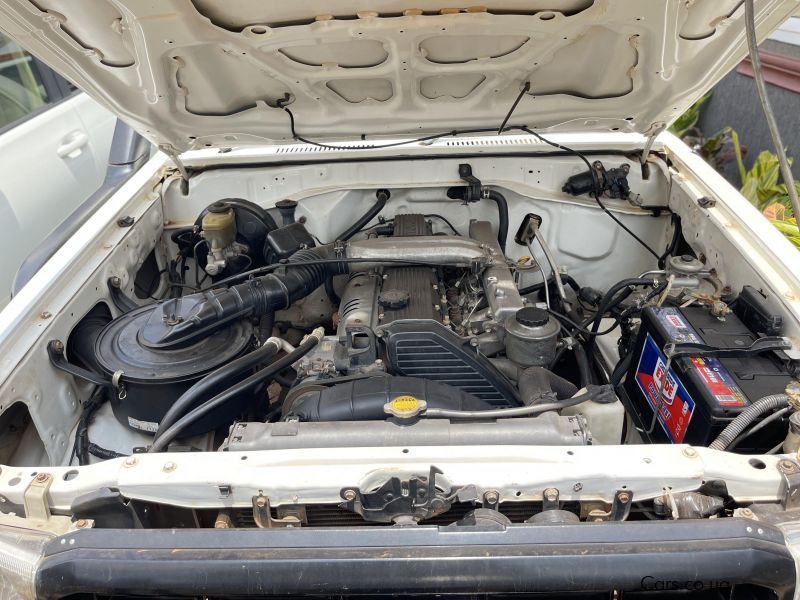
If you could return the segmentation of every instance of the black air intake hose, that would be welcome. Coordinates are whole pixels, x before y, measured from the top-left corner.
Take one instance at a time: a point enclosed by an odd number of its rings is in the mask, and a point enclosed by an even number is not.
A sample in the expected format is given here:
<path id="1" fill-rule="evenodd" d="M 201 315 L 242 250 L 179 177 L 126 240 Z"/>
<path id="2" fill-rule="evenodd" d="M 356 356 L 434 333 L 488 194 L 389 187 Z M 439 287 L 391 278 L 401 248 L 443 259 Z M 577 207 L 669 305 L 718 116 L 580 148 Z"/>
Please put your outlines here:
<path id="1" fill-rule="evenodd" d="M 141 340 L 144 345 L 154 349 L 162 349 L 190 343 L 211 334 L 215 330 L 234 321 L 254 315 L 261 315 L 286 308 L 296 301 L 307 296 L 323 284 L 330 276 L 349 273 L 347 263 L 336 261 L 340 257 L 332 244 L 298 251 L 289 259 L 289 263 L 318 262 L 289 268 L 280 273 L 271 273 L 228 288 L 211 290 L 164 302 L 153 313 L 141 332 Z M 330 261 L 321 264 L 317 261 Z"/>

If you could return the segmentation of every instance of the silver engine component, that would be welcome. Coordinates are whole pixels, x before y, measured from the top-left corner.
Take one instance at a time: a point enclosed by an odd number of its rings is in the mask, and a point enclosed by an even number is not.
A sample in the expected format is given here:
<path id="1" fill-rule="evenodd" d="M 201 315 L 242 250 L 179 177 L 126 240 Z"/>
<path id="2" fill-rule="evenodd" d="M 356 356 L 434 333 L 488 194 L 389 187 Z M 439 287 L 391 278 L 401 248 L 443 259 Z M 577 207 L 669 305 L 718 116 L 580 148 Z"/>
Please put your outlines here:
<path id="1" fill-rule="evenodd" d="M 493 258 L 493 265 L 483 271 L 482 276 L 482 283 L 490 312 L 489 316 L 502 326 L 508 318 L 525 306 L 522 298 L 518 290 L 511 271 L 505 263 L 505 259 L 489 222 L 485 221 L 471 221 L 469 231 L 470 237 L 479 242 Z"/>
<path id="2" fill-rule="evenodd" d="M 519 310 L 512 316 L 508 317 L 505 324 L 505 346 L 507 357 L 521 366 L 549 366 L 554 359 L 556 355 L 560 326 L 556 319 L 551 317 L 545 309 L 531 307 L 526 307 Z"/>

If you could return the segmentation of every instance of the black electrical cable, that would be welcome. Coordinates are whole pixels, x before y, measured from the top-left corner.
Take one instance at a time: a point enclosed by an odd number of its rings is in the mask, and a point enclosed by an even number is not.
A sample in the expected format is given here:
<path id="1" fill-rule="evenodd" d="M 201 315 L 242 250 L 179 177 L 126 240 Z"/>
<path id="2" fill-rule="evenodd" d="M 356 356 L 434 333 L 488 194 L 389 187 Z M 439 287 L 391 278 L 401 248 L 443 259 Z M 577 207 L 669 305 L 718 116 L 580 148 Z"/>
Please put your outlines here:
<path id="1" fill-rule="evenodd" d="M 319 338 L 311 334 L 306 341 L 301 344 L 293 351 L 231 387 L 191 410 L 161 434 L 159 438 L 154 441 L 148 450 L 149 453 L 160 452 L 165 448 L 188 427 L 211 411 L 224 404 L 239 394 L 256 386 L 271 378 L 277 373 L 289 367 L 306 354 L 319 343 Z"/>
<path id="2" fill-rule="evenodd" d="M 496 132 L 496 128 L 480 128 L 457 130 L 457 129 L 412 139 L 383 144 L 368 144 L 361 146 L 352 146 L 327 144 L 313 141 L 298 134 L 295 125 L 295 119 L 293 114 L 289 108 L 284 106 L 283 109 L 288 115 L 290 120 L 290 129 L 293 139 L 317 147 L 336 150 L 360 150 L 379 149 L 395 147 L 439 139 L 445 137 L 454 137 L 460 135 L 482 133 L 492 133 Z M 506 128 L 509 129 L 520 129 L 519 126 Z"/>
<path id="3" fill-rule="evenodd" d="M 447 218 L 439 214 L 432 213 L 422 215 L 426 218 L 436 218 L 442 221 L 452 230 L 455 235 L 460 236 L 462 235 L 452 224 Z"/>

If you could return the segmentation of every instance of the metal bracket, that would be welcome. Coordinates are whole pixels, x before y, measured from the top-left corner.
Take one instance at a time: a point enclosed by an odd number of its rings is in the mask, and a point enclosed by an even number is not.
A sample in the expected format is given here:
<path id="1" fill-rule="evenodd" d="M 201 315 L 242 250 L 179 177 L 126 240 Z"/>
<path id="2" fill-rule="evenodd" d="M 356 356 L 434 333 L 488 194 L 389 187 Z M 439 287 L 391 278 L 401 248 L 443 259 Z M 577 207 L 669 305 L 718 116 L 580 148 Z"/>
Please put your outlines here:
<path id="1" fill-rule="evenodd" d="M 158 146 L 159 150 L 165 153 L 174 163 L 183 180 L 188 184 L 189 176 L 187 169 L 180 159 L 177 150 L 172 146 L 168 144 L 163 144 Z"/>
<path id="2" fill-rule="evenodd" d="M 775 336 L 768 336 L 756 340 L 749 346 L 745 348 L 720 348 L 698 343 L 669 343 L 665 345 L 663 350 L 666 357 L 672 360 L 689 357 L 696 358 L 712 357 L 731 358 L 741 358 L 766 352 L 790 349 L 793 345 L 787 338 Z"/>
<path id="3" fill-rule="evenodd" d="M 437 467 L 431 466 L 428 476 L 412 476 L 407 481 L 393 476 L 375 491 L 363 493 L 357 488 L 343 488 L 339 494 L 344 501 L 340 506 L 362 516 L 365 521 L 380 522 L 417 521 L 429 518 L 446 510 L 452 503 L 457 494 L 444 496 L 436 492 L 436 474 L 444 474 Z"/>
<path id="4" fill-rule="evenodd" d="M 297 516 L 289 515 L 282 518 L 273 518 L 271 515 L 269 498 L 260 493 L 253 497 L 252 501 L 254 521 L 259 528 L 301 527 L 301 521 Z"/>
<path id="5" fill-rule="evenodd" d="M 51 340 L 47 345 L 48 357 L 53 367 L 80 379 L 88 381 L 102 386 L 111 387 L 112 382 L 98 374 L 68 362 L 64 355 L 64 343 L 59 340 Z"/>
<path id="6" fill-rule="evenodd" d="M 112 276 L 107 280 L 108 289 L 113 303 L 123 314 L 140 307 L 139 305 L 126 295 L 122 290 L 122 282 L 120 278 L 116 276 Z"/>
<path id="7" fill-rule="evenodd" d="M 780 493 L 782 506 L 786 510 L 792 509 L 800 507 L 800 468 L 797 463 L 789 459 L 782 459 L 777 464 L 777 468 L 781 474 L 781 489 Z"/>
<path id="8" fill-rule="evenodd" d="M 592 510 L 589 514 L 589 521 L 622 521 L 626 520 L 630 513 L 632 502 L 632 492 L 627 490 L 619 490 L 615 492 L 610 511 L 606 512 L 598 509 Z"/>
<path id="9" fill-rule="evenodd" d="M 463 163 L 458 165 L 459 177 L 468 185 L 464 195 L 464 203 L 470 203 L 479 201 L 481 199 L 482 191 L 482 183 L 477 177 L 473 175 L 471 165 L 467 163 Z"/>
<path id="10" fill-rule="evenodd" d="M 544 489 L 542 496 L 543 502 L 543 511 L 553 510 L 557 510 L 560 508 L 559 503 L 559 499 L 560 493 L 558 489 L 553 487 Z"/>
<path id="11" fill-rule="evenodd" d="M 53 476 L 48 473 L 38 473 L 29 484 L 24 493 L 23 500 L 26 518 L 42 521 L 47 521 L 51 518 L 51 514 L 47 497 L 49 489 L 53 482 Z"/>

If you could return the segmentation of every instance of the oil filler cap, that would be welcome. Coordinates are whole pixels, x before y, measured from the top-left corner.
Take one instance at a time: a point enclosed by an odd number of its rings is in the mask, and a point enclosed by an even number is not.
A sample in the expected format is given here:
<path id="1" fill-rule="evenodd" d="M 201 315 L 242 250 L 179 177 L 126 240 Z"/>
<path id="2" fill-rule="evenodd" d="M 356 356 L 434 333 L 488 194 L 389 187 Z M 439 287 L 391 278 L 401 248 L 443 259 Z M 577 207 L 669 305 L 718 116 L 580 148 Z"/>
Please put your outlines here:
<path id="1" fill-rule="evenodd" d="M 520 324 L 527 327 L 541 327 L 547 324 L 550 319 L 548 312 L 543 309 L 535 307 L 525 307 L 518 310 L 515 315 L 516 321 Z"/>
<path id="2" fill-rule="evenodd" d="M 404 308 L 409 304 L 410 298 L 410 294 L 407 290 L 393 289 L 389 289 L 382 292 L 379 297 L 379 302 L 382 307 L 389 310 L 398 310 Z"/>
<path id="3" fill-rule="evenodd" d="M 402 395 L 396 397 L 384 405 L 384 412 L 397 418 L 406 419 L 412 418 L 417 416 L 427 408 L 427 403 L 410 395 Z"/>

